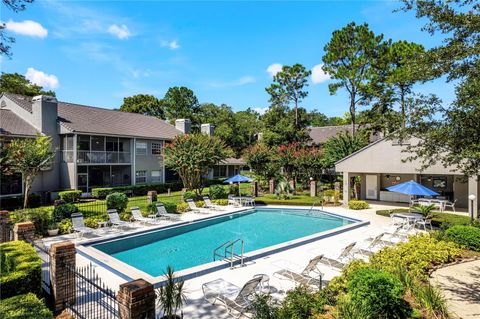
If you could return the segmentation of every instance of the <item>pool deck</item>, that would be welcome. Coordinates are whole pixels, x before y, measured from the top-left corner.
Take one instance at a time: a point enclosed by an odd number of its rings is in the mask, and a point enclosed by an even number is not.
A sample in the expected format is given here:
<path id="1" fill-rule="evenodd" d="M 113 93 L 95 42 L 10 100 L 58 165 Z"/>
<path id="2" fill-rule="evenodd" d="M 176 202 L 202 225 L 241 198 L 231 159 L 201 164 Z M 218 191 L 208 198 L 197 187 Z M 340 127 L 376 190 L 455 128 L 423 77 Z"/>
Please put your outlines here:
<path id="1" fill-rule="evenodd" d="M 274 298 L 282 299 L 284 292 L 294 287 L 291 282 L 273 277 L 273 273 L 280 269 L 281 265 L 288 263 L 290 268 L 296 268 L 300 273 L 310 259 L 320 254 L 325 254 L 329 256 L 337 256 L 341 249 L 352 242 L 356 242 L 362 247 L 366 239 L 380 232 L 384 228 L 390 226 L 390 219 L 382 216 L 376 215 L 375 211 L 381 209 L 388 209 L 384 205 L 372 204 L 370 209 L 359 211 L 354 211 L 341 207 L 324 207 L 325 211 L 351 218 L 371 222 L 368 225 L 297 247 L 286 250 L 248 262 L 246 266 L 233 269 L 226 268 L 191 279 L 186 281 L 185 285 L 187 300 L 186 305 L 183 310 L 186 318 L 232 318 L 223 307 L 218 304 L 212 305 L 203 299 L 202 284 L 220 278 L 230 282 L 240 287 L 256 274 L 267 274 L 270 278 L 271 293 Z M 117 290 L 119 285 L 128 280 L 120 274 L 111 271 L 82 253 L 77 253 L 77 266 L 93 263 L 98 274 L 112 289 Z M 66 240 L 72 240 L 78 244 L 92 240 L 92 238 L 80 239 L 70 233 L 69 235 L 59 236 L 43 240 L 47 246 L 55 242 Z M 128 231 L 109 230 L 109 229 L 102 230 L 102 238 L 109 237 L 113 238 L 121 234 L 143 230 L 152 229 L 152 227 L 140 225 L 135 229 Z M 339 273 L 327 267 L 320 267 L 324 275 L 324 279 L 329 280 Z M 206 216 L 197 214 L 189 213 L 182 216 L 183 220 L 195 220 Z M 212 212 L 212 215 L 226 213 L 222 212 Z M 267 206 L 273 208 L 286 206 Z M 232 213 L 238 209 L 229 209 Z"/>

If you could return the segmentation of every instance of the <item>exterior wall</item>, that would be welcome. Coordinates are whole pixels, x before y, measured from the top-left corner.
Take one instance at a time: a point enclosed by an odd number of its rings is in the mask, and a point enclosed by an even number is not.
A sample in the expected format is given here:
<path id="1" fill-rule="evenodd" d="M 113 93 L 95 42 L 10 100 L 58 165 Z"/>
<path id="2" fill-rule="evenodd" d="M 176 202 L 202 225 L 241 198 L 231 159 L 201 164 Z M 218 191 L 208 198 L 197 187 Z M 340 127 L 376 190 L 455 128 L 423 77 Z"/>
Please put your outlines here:
<path id="1" fill-rule="evenodd" d="M 152 155 L 152 143 L 161 143 L 164 145 L 164 140 L 154 140 L 140 139 L 136 139 L 136 142 L 142 142 L 147 144 L 147 150 L 146 155 L 139 155 L 135 150 L 135 169 L 134 167 L 135 172 L 132 176 L 132 183 L 135 183 L 135 173 L 139 171 L 146 171 L 146 183 L 152 183 L 151 171 L 160 171 L 160 183 L 164 181 L 164 171 L 163 156 L 159 155 Z"/>
<path id="2" fill-rule="evenodd" d="M 468 181 L 464 180 L 460 177 L 455 177 L 453 185 L 453 190 L 455 197 L 454 199 L 457 200 L 456 204 L 456 207 L 460 207 L 463 208 L 468 207 Z"/>
<path id="3" fill-rule="evenodd" d="M 76 189 L 75 167 L 75 163 L 67 163 L 64 162 L 60 163 L 60 170 L 61 182 L 60 184 L 62 189 L 66 190 L 67 189 Z"/>

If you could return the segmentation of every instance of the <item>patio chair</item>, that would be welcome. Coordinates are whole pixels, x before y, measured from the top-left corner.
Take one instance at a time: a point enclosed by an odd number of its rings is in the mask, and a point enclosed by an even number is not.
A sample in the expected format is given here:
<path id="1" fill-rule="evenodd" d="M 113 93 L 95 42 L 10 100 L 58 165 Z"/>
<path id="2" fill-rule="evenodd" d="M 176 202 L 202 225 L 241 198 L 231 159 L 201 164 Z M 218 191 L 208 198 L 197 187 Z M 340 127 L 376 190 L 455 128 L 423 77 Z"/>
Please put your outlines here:
<path id="1" fill-rule="evenodd" d="M 207 213 L 209 212 L 204 209 L 197 207 L 195 203 L 192 199 L 187 199 L 186 201 L 191 211 L 195 213 Z"/>
<path id="2" fill-rule="evenodd" d="M 81 213 L 73 213 L 72 215 L 71 213 L 72 226 L 72 230 L 78 233 L 81 238 L 85 234 L 94 232 L 94 228 L 86 227 L 84 223 L 83 214 Z"/>
<path id="3" fill-rule="evenodd" d="M 457 200 L 456 198 L 453 202 L 449 201 L 445 202 L 444 205 L 444 209 L 449 208 L 450 208 L 454 211 L 452 212 L 455 212 L 455 204 L 457 201 Z"/>
<path id="4" fill-rule="evenodd" d="M 220 211 L 225 209 L 221 206 L 216 204 L 213 204 L 208 196 L 203 196 L 204 204 L 205 202 L 205 207 L 208 208 L 215 210 L 219 210 Z"/>
<path id="5" fill-rule="evenodd" d="M 262 280 L 261 276 L 249 280 L 241 288 L 223 279 L 217 279 L 202 285 L 202 289 L 205 299 L 213 304 L 218 300 L 225 306 L 229 314 L 239 319 L 248 309 L 250 307 L 253 300 L 253 296 Z"/>
<path id="6" fill-rule="evenodd" d="M 180 214 L 176 214 L 168 213 L 163 203 L 158 203 L 154 206 L 156 206 L 157 213 L 153 215 L 155 219 L 173 220 L 177 221 L 180 220 L 181 216 Z"/>
<path id="7" fill-rule="evenodd" d="M 108 217 L 109 215 L 110 223 L 115 227 L 121 227 L 119 228 L 127 227 L 131 225 L 131 223 L 120 220 L 120 218 L 116 209 L 108 209 L 107 211 Z"/>
<path id="8" fill-rule="evenodd" d="M 228 205 L 231 205 L 235 207 L 240 207 L 241 205 L 242 204 L 238 202 L 233 195 L 229 195 L 228 198 Z"/>
<path id="9" fill-rule="evenodd" d="M 336 257 L 332 256 L 328 257 L 326 256 L 322 256 L 324 257 L 320 259 L 320 262 L 327 265 L 331 268 L 337 269 L 339 270 L 343 269 L 346 264 L 352 259 L 354 258 L 352 251 L 356 244 L 356 242 L 353 242 L 342 249 L 341 253 L 337 256 Z"/>
<path id="10" fill-rule="evenodd" d="M 370 240 L 366 240 L 370 242 L 367 246 L 363 247 L 358 247 L 351 253 L 354 255 L 359 254 L 363 256 L 370 256 L 375 253 L 378 249 L 379 247 L 382 248 L 391 244 L 391 243 L 383 241 L 382 238 L 385 234 L 386 233 L 382 232 Z"/>
<path id="11" fill-rule="evenodd" d="M 428 215 L 425 219 L 421 219 L 416 221 L 415 225 L 418 226 L 423 227 L 424 230 L 427 231 L 427 226 L 431 229 L 429 230 L 433 230 L 432 219 L 433 219 L 433 215 Z"/>
<path id="12" fill-rule="evenodd" d="M 140 209 L 138 206 L 134 206 L 136 207 L 132 207 L 131 210 L 133 220 L 138 221 L 145 224 L 158 224 L 158 221 L 154 219 L 142 216 Z"/>
<path id="13" fill-rule="evenodd" d="M 302 285 L 309 285 L 317 287 L 322 290 L 322 283 L 323 273 L 318 270 L 318 265 L 324 257 L 324 255 L 319 255 L 312 259 L 311 259 L 307 265 L 300 273 L 290 269 L 284 268 L 273 273 L 274 276 L 280 276 L 285 278 L 297 284 Z M 317 276 L 314 277 L 310 275 L 313 271 Z"/>

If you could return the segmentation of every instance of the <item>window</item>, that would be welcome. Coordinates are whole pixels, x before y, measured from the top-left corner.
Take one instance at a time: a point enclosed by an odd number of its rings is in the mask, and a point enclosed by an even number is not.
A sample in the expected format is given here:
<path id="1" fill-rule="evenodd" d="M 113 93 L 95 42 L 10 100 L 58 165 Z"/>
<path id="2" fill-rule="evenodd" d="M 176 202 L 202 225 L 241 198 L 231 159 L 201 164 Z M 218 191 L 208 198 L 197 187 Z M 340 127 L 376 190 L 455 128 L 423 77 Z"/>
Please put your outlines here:
<path id="1" fill-rule="evenodd" d="M 146 183 L 146 171 L 144 170 L 140 171 L 136 171 L 136 176 L 135 180 L 137 184 Z"/>
<path id="2" fill-rule="evenodd" d="M 136 145 L 136 155 L 146 155 L 147 153 L 147 143 L 145 142 L 138 142 L 137 140 Z"/>
<path id="3" fill-rule="evenodd" d="M 224 165 L 215 165 L 213 169 L 213 176 L 214 178 L 221 177 L 226 177 L 227 173 L 226 175 L 227 167 Z"/>
<path id="4" fill-rule="evenodd" d="M 157 156 L 162 154 L 162 150 L 163 144 L 158 142 L 152 142 L 151 147 L 151 154 Z"/>
<path id="5" fill-rule="evenodd" d="M 153 183 L 157 183 L 162 182 L 161 177 L 161 172 L 158 170 L 153 170 L 155 171 L 151 171 L 151 182 Z"/>

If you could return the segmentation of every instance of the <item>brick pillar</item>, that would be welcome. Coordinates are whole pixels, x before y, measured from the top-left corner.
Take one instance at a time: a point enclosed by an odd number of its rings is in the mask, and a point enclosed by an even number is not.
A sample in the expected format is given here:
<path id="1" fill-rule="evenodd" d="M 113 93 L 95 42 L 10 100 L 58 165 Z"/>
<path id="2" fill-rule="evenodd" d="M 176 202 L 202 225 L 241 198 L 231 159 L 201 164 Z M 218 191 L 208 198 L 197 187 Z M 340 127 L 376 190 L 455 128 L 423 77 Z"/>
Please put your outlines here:
<path id="1" fill-rule="evenodd" d="M 252 181 L 252 194 L 254 197 L 258 197 L 258 182 L 254 181 L 253 183 Z"/>
<path id="2" fill-rule="evenodd" d="M 16 223 L 14 226 L 14 240 L 22 240 L 28 242 L 32 242 L 34 241 L 35 231 L 35 227 L 33 223 L 31 222 L 24 222 L 20 223 Z"/>
<path id="3" fill-rule="evenodd" d="M 310 196 L 312 197 L 316 197 L 317 195 L 317 181 L 313 180 L 311 180 L 310 183 Z"/>
<path id="4" fill-rule="evenodd" d="M 155 191 L 148 191 L 147 196 L 147 203 L 150 204 L 157 201 L 157 192 Z"/>
<path id="5" fill-rule="evenodd" d="M 4 210 L 0 211 L 0 243 L 2 243 L 7 242 L 11 240 L 10 234 L 12 225 L 12 223 L 10 219 L 8 211 Z"/>
<path id="6" fill-rule="evenodd" d="M 133 281 L 121 284 L 117 297 L 119 308 L 119 319 L 155 319 L 155 300 L 156 296 L 153 285 L 142 279 L 138 279 Z"/>
<path id="7" fill-rule="evenodd" d="M 340 182 L 335 182 L 334 185 L 334 190 L 339 191 L 339 193 L 341 189 L 340 185 Z"/>
<path id="8" fill-rule="evenodd" d="M 275 184 L 274 180 L 269 180 L 269 192 L 270 194 L 274 194 L 275 192 Z"/>
<path id="9" fill-rule="evenodd" d="M 67 302 L 73 304 L 76 298 L 75 280 L 74 270 L 76 265 L 76 252 L 74 243 L 67 241 L 52 244 L 49 251 L 50 257 L 50 277 L 53 300 L 54 300 L 54 309 L 55 313 L 61 313 L 65 308 L 65 303 Z"/>

